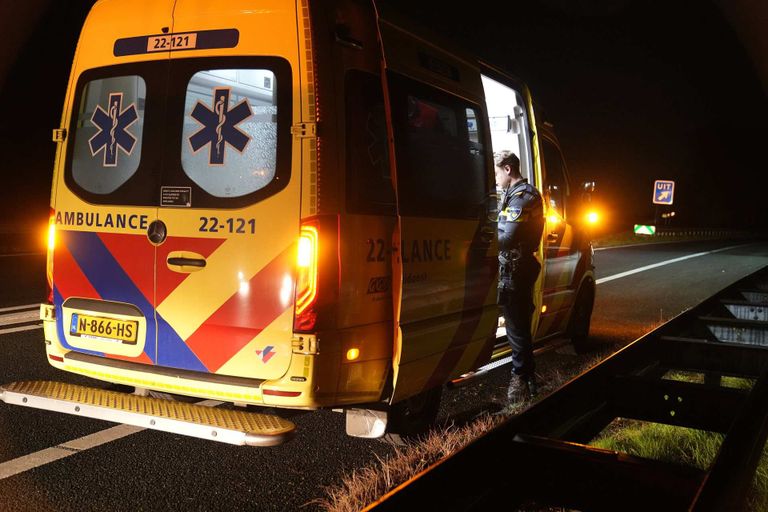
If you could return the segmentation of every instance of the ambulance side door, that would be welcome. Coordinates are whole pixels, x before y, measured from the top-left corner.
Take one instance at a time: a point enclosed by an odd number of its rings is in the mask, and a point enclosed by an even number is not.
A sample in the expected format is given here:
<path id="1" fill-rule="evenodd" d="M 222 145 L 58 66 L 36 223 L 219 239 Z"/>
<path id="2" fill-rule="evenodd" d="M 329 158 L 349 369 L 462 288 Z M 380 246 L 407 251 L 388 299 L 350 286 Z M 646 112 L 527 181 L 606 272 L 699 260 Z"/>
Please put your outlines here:
<path id="1" fill-rule="evenodd" d="M 544 189 L 546 220 L 544 233 L 545 255 L 542 316 L 536 334 L 537 339 L 564 331 L 568 312 L 573 303 L 575 293 L 573 280 L 579 257 L 578 247 L 574 244 L 574 232 L 568 218 L 567 204 L 570 191 L 564 161 L 559 148 L 554 141 L 545 136 L 540 139 L 546 178 Z"/>

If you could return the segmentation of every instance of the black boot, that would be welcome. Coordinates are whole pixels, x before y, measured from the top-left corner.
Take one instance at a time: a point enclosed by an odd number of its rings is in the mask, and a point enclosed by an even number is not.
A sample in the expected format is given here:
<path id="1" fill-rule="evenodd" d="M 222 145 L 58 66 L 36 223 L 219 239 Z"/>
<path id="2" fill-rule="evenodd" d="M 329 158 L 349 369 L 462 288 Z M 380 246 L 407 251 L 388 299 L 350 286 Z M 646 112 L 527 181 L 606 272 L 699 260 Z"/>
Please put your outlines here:
<path id="1" fill-rule="evenodd" d="M 532 399 L 537 395 L 539 391 L 538 384 L 537 384 L 535 376 L 533 376 L 529 378 L 527 382 L 528 386 L 528 398 Z"/>
<path id="2" fill-rule="evenodd" d="M 529 398 L 531 394 L 530 389 L 529 382 L 526 378 L 513 374 L 511 377 L 507 393 L 508 404 L 515 404 Z"/>

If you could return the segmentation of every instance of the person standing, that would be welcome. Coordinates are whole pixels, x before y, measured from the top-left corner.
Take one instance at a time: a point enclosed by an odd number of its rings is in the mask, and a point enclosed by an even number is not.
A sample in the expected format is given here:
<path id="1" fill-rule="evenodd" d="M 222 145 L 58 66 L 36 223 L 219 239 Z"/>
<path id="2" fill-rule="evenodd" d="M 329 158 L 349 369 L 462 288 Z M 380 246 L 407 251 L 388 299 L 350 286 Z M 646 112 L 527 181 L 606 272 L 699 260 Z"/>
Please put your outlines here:
<path id="1" fill-rule="evenodd" d="M 520 162 L 517 156 L 509 151 L 502 151 L 495 159 L 496 184 L 503 192 L 500 199 L 498 220 L 499 270 L 498 300 L 505 322 L 507 338 L 512 350 L 512 368 L 507 396 L 509 405 L 534 396 L 537 391 L 532 343 L 533 289 L 541 268 L 535 254 L 539 246 L 544 227 L 544 209 L 541 193 L 520 174 Z"/>

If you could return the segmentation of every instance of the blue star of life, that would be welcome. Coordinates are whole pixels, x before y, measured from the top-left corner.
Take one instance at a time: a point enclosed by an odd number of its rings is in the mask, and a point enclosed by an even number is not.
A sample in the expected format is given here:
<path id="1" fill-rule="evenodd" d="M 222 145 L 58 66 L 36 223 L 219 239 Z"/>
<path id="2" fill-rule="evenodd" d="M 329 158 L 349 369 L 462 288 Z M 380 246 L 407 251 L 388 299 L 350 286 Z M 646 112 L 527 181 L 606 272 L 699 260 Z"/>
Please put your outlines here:
<path id="1" fill-rule="evenodd" d="M 243 100 L 230 110 L 229 105 L 230 90 L 226 88 L 215 88 L 213 98 L 213 109 L 209 109 L 206 105 L 198 101 L 190 116 L 204 127 L 188 138 L 193 151 L 197 152 L 210 143 L 209 165 L 223 165 L 226 146 L 230 145 L 240 153 L 244 151 L 251 138 L 240 130 L 236 126 L 251 116 L 252 112 L 247 100 Z"/>
<path id="2" fill-rule="evenodd" d="M 109 112 L 106 111 L 98 104 L 90 120 L 100 131 L 89 140 L 91 154 L 95 157 L 100 151 L 104 151 L 103 160 L 103 167 L 117 167 L 118 149 L 122 150 L 129 157 L 137 140 L 127 129 L 138 120 L 138 114 L 134 102 L 122 110 L 123 93 L 110 93 L 108 104 Z"/>

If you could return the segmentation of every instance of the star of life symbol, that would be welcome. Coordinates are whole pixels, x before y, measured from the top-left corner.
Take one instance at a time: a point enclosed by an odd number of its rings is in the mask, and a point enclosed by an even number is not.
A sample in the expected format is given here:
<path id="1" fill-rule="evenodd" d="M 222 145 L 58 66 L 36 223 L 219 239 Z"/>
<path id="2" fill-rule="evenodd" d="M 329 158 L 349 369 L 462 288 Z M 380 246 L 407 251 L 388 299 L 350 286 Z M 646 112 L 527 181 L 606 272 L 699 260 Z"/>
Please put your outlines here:
<path id="1" fill-rule="evenodd" d="M 224 165 L 226 145 L 230 145 L 240 153 L 244 151 L 251 138 L 236 126 L 251 116 L 252 112 L 247 100 L 243 100 L 234 107 L 229 109 L 230 88 L 215 88 L 213 98 L 213 110 L 198 100 L 190 116 L 204 127 L 188 138 L 193 152 L 196 153 L 210 143 L 209 165 Z"/>
<path id="2" fill-rule="evenodd" d="M 103 167 L 117 167 L 118 149 L 122 150 L 129 157 L 137 140 L 127 129 L 139 119 L 135 103 L 132 103 L 122 111 L 123 93 L 110 93 L 108 104 L 108 113 L 98 104 L 91 118 L 91 123 L 100 130 L 89 141 L 90 149 L 93 157 L 103 150 Z"/>

